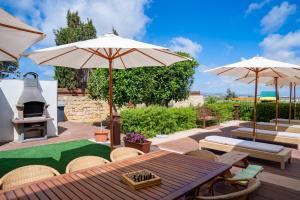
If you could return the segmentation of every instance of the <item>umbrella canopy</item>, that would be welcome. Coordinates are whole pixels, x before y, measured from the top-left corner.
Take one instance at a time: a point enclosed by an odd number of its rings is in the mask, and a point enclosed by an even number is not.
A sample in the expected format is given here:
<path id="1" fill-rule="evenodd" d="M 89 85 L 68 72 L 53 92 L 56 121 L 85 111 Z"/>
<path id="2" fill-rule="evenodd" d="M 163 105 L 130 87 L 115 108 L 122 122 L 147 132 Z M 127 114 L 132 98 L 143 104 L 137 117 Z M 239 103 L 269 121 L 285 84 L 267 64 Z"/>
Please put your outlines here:
<path id="1" fill-rule="evenodd" d="M 32 52 L 28 57 L 35 61 L 38 64 L 44 64 L 68 67 L 77 69 L 92 68 L 109 68 L 109 60 L 113 60 L 112 64 L 112 68 L 119 69 L 124 69 L 145 66 L 168 66 L 176 62 L 185 60 L 187 59 L 172 52 L 166 48 L 120 37 L 113 34 L 104 34 L 106 35 L 94 39 L 72 43 L 39 50 Z"/>
<path id="2" fill-rule="evenodd" d="M 0 61 L 16 61 L 24 51 L 35 43 L 44 38 L 45 36 L 43 33 L 32 27 L 26 24 L 21 21 L 0 8 Z"/>
<path id="3" fill-rule="evenodd" d="M 123 69 L 146 66 L 168 66 L 174 63 L 188 59 L 177 54 L 164 47 L 162 47 L 133 40 L 120 37 L 113 34 L 104 34 L 106 35 L 94 39 L 72 43 L 48 48 L 35 51 L 29 54 L 27 56 L 36 62 L 34 63 L 68 67 L 77 69 L 94 68 L 109 68 L 109 96 L 110 118 L 110 140 L 111 148 L 113 148 L 113 130 L 112 106 L 113 102 L 112 97 L 112 69 Z"/>
<path id="4" fill-rule="evenodd" d="M 255 141 L 256 133 L 256 115 L 257 93 L 257 88 L 259 81 L 259 77 L 265 77 L 269 78 L 271 77 L 275 78 L 276 88 L 278 82 L 278 78 L 300 76 L 300 66 L 292 64 L 282 62 L 268 59 L 263 57 L 253 57 L 253 58 L 228 65 L 227 65 L 209 70 L 205 71 L 207 72 L 218 75 L 231 76 L 238 77 L 236 80 L 238 81 L 246 79 L 250 79 L 249 83 L 255 82 L 255 96 L 254 101 L 253 124 L 253 138 Z M 277 99 L 276 97 L 276 104 L 278 107 Z M 276 119 L 278 114 L 276 113 Z M 277 120 L 276 123 L 277 125 Z"/>
<path id="5" fill-rule="evenodd" d="M 249 77 L 256 77 L 256 73 L 259 73 L 259 77 L 284 77 L 291 76 L 300 75 L 300 66 L 283 62 L 272 60 L 262 57 L 253 57 L 253 58 L 235 63 L 216 68 L 209 70 L 207 70 L 207 72 L 218 75 L 231 76 L 238 77 L 241 79 Z"/>

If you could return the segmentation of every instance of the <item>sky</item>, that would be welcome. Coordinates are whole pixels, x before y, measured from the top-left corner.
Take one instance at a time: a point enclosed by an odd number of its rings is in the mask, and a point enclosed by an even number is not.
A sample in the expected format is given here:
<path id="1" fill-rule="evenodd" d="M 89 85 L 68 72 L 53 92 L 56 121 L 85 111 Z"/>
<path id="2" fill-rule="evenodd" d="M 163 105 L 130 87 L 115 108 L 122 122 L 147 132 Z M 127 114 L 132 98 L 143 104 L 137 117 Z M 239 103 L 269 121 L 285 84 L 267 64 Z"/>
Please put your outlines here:
<path id="1" fill-rule="evenodd" d="M 184 51 L 189 53 L 199 62 L 191 89 L 206 94 L 225 93 L 228 87 L 239 95 L 253 95 L 255 86 L 236 82 L 230 77 L 217 77 L 204 72 L 205 70 L 250 58 L 257 55 L 290 63 L 300 64 L 300 0 L 239 0 L 200 0 L 187 0 L 183 1 L 175 0 L 55 0 L 18 0 L 17 4 L 15 0 L 0 0 L 0 6 L 13 15 L 47 34 L 47 38 L 27 50 L 29 52 L 41 48 L 55 46 L 53 30 L 66 26 L 66 10 L 77 11 L 83 20 L 92 19 L 97 31 L 97 35 L 101 35 L 111 31 L 113 26 L 121 36 L 167 47 L 175 51 Z M 46 65 L 37 66 L 27 58 L 20 58 L 20 71 L 24 73 L 30 71 L 36 71 L 42 80 L 53 80 L 54 68 Z M 283 96 L 288 95 L 288 88 L 281 88 L 279 92 Z M 258 90 L 274 90 L 274 88 L 260 85 Z M 300 90 L 296 92 L 300 94 Z"/>

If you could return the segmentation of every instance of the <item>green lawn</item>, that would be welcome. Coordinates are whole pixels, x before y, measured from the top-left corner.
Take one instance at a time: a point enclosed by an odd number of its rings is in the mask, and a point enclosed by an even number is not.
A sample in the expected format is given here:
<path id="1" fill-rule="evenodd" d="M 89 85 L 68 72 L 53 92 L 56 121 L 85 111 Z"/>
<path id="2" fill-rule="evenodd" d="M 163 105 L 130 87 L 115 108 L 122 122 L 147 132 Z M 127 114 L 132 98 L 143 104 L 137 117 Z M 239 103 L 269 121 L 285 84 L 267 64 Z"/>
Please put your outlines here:
<path id="1" fill-rule="evenodd" d="M 81 156 L 90 155 L 100 156 L 104 158 L 109 159 L 110 149 L 108 146 L 101 145 L 87 140 L 80 140 L 76 141 L 66 142 L 61 143 L 45 145 L 41 146 L 26 148 L 14 150 L 4 151 L 0 152 L 0 178 L 6 173 L 14 169 L 22 166 L 34 164 L 45 165 L 52 167 L 59 171 L 61 173 L 65 173 L 65 169 L 67 164 L 73 159 Z"/>

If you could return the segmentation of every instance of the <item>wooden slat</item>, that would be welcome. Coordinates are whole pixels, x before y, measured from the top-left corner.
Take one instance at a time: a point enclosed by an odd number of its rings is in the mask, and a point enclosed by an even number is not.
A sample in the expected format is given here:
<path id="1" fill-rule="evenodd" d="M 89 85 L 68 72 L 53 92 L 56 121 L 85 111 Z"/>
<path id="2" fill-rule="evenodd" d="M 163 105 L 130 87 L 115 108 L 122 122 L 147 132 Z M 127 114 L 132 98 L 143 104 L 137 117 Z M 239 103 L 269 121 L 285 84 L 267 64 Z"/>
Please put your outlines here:
<path id="1" fill-rule="evenodd" d="M 90 179 L 88 180 L 92 181 L 97 184 L 99 188 L 102 188 L 102 192 L 106 192 L 104 193 L 106 194 L 110 197 L 117 200 L 123 199 L 117 195 L 118 193 L 119 192 L 114 189 L 111 190 L 111 186 L 107 185 L 104 181 L 103 183 L 103 179 L 99 178 L 95 176 L 89 176 L 91 175 L 87 173 L 89 172 L 82 172 L 84 173 L 76 174 L 81 178 L 86 179 Z"/>
<path id="2" fill-rule="evenodd" d="M 5 194 L 6 198 L 10 200 L 11 199 L 17 199 L 17 197 L 12 189 L 11 191 L 9 191 Z"/>
<path id="3" fill-rule="evenodd" d="M 80 199 L 79 197 L 75 195 L 73 191 L 68 189 L 67 187 L 63 185 L 58 181 L 55 179 L 51 181 L 54 185 L 58 188 L 67 196 L 71 199 L 73 200 L 74 199 Z"/>
<path id="4" fill-rule="evenodd" d="M 20 187 L 19 189 L 17 189 L 14 191 L 16 195 L 19 200 L 28 200 L 28 199 L 26 195 Z"/>
<path id="5" fill-rule="evenodd" d="M 33 192 L 31 189 L 32 188 L 27 187 L 23 187 L 25 188 L 22 188 L 24 192 L 30 200 L 38 200 L 38 198 Z"/>
<path id="6" fill-rule="evenodd" d="M 88 189 L 90 187 L 85 187 L 81 184 L 79 183 L 81 182 L 85 182 L 83 181 L 76 181 L 70 176 L 66 176 L 64 177 L 65 179 L 68 183 L 72 183 L 73 186 L 77 188 L 80 192 L 85 194 L 86 195 L 91 199 L 98 199 L 100 198 Z"/>
<path id="7" fill-rule="evenodd" d="M 38 184 L 39 188 L 44 191 L 45 194 L 52 200 L 59 200 L 59 199 L 51 189 L 46 186 L 48 185 L 44 185 L 46 184 L 42 182 Z"/>
<path id="8" fill-rule="evenodd" d="M 113 199 L 106 194 L 102 192 L 99 192 L 99 185 L 96 184 L 92 181 L 87 180 L 89 179 L 84 179 L 84 181 L 82 181 L 82 179 L 78 176 L 75 174 L 70 174 L 70 175 L 73 179 L 77 181 L 82 185 L 84 186 L 94 193 L 101 199 Z"/>
<path id="9" fill-rule="evenodd" d="M 77 195 L 76 196 L 80 198 L 81 199 L 86 200 L 90 199 L 92 200 L 92 198 L 90 198 L 86 193 L 85 195 L 84 191 L 81 191 L 75 187 L 72 183 L 65 180 L 63 176 L 62 178 L 56 180 L 58 181 L 66 187 L 73 193 Z"/>
<path id="10" fill-rule="evenodd" d="M 33 184 L 29 186 L 32 190 L 37 196 L 40 200 L 41 199 L 46 200 L 50 198 L 46 197 L 48 196 L 44 194 L 42 190 L 40 190 L 40 188 L 35 184 Z"/>
<path id="11" fill-rule="evenodd" d="M 50 181 L 49 180 L 42 183 L 46 185 L 46 187 L 50 188 L 51 191 L 55 194 L 61 199 L 72 199 L 69 197 L 57 187 Z"/>

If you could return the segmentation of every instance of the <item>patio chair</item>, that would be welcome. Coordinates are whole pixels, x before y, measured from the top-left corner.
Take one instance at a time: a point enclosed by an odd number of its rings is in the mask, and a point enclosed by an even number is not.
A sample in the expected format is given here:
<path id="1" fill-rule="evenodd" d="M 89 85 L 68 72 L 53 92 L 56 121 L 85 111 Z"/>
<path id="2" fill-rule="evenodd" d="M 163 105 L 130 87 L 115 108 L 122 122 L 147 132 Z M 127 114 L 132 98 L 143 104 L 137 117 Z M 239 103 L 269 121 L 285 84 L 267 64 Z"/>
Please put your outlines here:
<path id="1" fill-rule="evenodd" d="M 218 158 L 217 155 L 216 156 L 213 152 L 206 150 L 194 150 L 196 151 L 191 151 L 185 154 L 187 155 L 194 156 L 204 160 L 215 161 L 217 161 Z"/>
<path id="2" fill-rule="evenodd" d="M 248 184 L 245 189 L 235 192 L 227 194 L 214 196 L 198 196 L 190 197 L 187 199 L 202 200 L 244 200 L 248 199 L 249 194 L 253 192 L 257 189 L 258 189 L 261 184 L 259 180 L 257 179 L 253 179 L 249 180 Z"/>
<path id="3" fill-rule="evenodd" d="M 111 152 L 110 157 L 110 158 L 112 162 L 128 159 L 136 157 L 145 153 L 141 151 L 133 148 L 125 147 L 121 147 L 116 149 L 115 149 Z"/>
<path id="4" fill-rule="evenodd" d="M 51 177 L 56 176 L 61 174 L 56 170 L 50 167 L 42 165 L 29 165 L 27 166 L 21 167 L 13 170 L 4 175 L 0 180 L 0 188 L 5 189 L 12 188 L 23 184 L 32 182 Z"/>
<path id="5" fill-rule="evenodd" d="M 101 157 L 95 156 L 83 156 L 78 158 L 77 158 L 73 160 L 70 162 L 69 163 L 66 168 L 66 173 L 69 173 L 80 170 L 97 166 L 103 165 L 111 162 Z"/>

